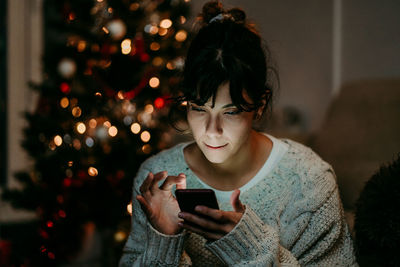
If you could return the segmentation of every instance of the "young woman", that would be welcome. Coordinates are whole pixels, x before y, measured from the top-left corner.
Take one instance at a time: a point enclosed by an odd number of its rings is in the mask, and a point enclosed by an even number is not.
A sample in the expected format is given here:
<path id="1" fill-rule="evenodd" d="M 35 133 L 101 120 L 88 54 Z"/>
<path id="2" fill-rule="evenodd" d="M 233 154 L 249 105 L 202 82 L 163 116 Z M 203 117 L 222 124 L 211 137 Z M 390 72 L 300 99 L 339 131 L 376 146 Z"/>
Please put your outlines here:
<path id="1" fill-rule="evenodd" d="M 253 122 L 265 112 L 270 105 L 272 89 L 269 85 L 271 72 L 260 36 L 246 21 L 245 13 L 239 9 L 224 11 L 219 2 L 209 2 L 204 6 L 201 17 L 203 25 L 192 42 L 186 58 L 183 81 L 183 96 L 177 100 L 178 104 L 186 101 L 186 120 L 195 141 L 177 145 L 150 158 L 143 163 L 134 181 L 132 228 L 119 266 L 277 266 L 281 265 L 331 266 L 335 265 L 346 266 L 356 265 L 353 253 L 352 241 L 345 221 L 333 170 L 310 149 L 291 140 L 281 140 L 253 129 Z M 211 188 L 216 192 L 220 210 L 197 206 L 195 211 L 208 217 L 180 211 L 177 201 L 174 196 L 174 188 Z"/>

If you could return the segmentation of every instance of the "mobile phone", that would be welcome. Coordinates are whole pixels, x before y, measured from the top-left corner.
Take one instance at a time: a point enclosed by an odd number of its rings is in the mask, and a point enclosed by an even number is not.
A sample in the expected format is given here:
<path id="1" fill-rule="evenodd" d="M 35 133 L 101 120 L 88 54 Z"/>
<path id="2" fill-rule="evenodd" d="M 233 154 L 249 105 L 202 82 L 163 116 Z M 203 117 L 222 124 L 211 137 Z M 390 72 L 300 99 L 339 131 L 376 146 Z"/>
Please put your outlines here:
<path id="1" fill-rule="evenodd" d="M 175 194 L 181 211 L 187 212 L 195 214 L 197 213 L 194 210 L 196 206 L 201 205 L 209 207 L 215 209 L 219 209 L 219 208 L 215 193 L 212 189 L 176 189 Z"/>

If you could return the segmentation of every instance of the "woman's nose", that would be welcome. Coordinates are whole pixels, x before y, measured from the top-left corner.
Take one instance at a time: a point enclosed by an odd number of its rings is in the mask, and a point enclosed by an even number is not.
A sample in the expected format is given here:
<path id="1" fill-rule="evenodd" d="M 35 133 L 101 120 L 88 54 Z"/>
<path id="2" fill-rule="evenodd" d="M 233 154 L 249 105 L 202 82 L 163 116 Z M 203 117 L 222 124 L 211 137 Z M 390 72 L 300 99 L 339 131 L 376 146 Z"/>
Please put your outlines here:
<path id="1" fill-rule="evenodd" d="M 221 123 L 221 118 L 220 120 L 219 116 L 210 116 L 207 122 L 206 129 L 206 133 L 211 136 L 213 135 L 217 136 L 222 134 L 223 131 Z"/>

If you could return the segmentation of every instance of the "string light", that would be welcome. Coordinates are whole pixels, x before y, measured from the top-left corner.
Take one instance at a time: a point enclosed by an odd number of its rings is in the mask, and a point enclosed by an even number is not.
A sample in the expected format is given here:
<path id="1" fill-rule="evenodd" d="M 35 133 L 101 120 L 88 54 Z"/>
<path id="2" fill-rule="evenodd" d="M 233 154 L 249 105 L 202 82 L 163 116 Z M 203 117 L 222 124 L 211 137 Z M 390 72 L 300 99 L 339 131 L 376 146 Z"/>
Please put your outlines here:
<path id="1" fill-rule="evenodd" d="M 127 236 L 127 234 L 126 233 L 122 231 L 119 231 L 115 233 L 114 238 L 117 242 L 121 242 L 125 240 Z"/>
<path id="2" fill-rule="evenodd" d="M 111 123 L 109 121 L 105 121 L 103 124 L 105 127 L 110 128 L 111 127 Z"/>
<path id="3" fill-rule="evenodd" d="M 163 108 L 165 105 L 165 100 L 163 98 L 159 97 L 157 98 L 156 98 L 154 102 L 154 106 L 159 109 Z"/>
<path id="4" fill-rule="evenodd" d="M 153 105 L 149 104 L 147 104 L 144 109 L 145 112 L 149 114 L 152 114 L 154 110 L 154 109 Z"/>
<path id="5" fill-rule="evenodd" d="M 175 69 L 175 67 L 173 63 L 169 62 L 166 64 L 167 69 L 171 70 Z"/>
<path id="6" fill-rule="evenodd" d="M 136 11 L 138 8 L 139 10 L 140 4 L 138 3 L 133 3 L 129 6 L 129 10 L 132 11 Z"/>
<path id="7" fill-rule="evenodd" d="M 141 137 L 141 140 L 146 143 L 147 142 L 150 140 L 151 136 L 149 132 L 147 131 L 143 131 L 140 137 Z"/>
<path id="8" fill-rule="evenodd" d="M 88 174 L 93 177 L 97 176 L 98 175 L 98 171 L 97 169 L 93 167 L 89 167 L 88 170 Z"/>
<path id="9" fill-rule="evenodd" d="M 147 145 L 142 146 L 142 149 L 143 153 L 148 154 L 152 151 L 150 150 L 152 150 L 150 145 L 149 144 L 145 144 Z"/>
<path id="10" fill-rule="evenodd" d="M 69 167 L 72 167 L 73 165 L 73 161 L 69 161 L 68 164 Z"/>
<path id="11" fill-rule="evenodd" d="M 180 16 L 179 19 L 180 19 L 180 23 L 183 24 L 186 22 L 186 18 L 184 16 Z"/>
<path id="12" fill-rule="evenodd" d="M 158 51 L 160 48 L 160 44 L 156 42 L 152 42 L 150 45 L 150 49 L 153 51 Z"/>
<path id="13" fill-rule="evenodd" d="M 60 101 L 60 106 L 63 108 L 67 108 L 69 105 L 69 101 L 67 97 L 63 97 Z"/>
<path id="14" fill-rule="evenodd" d="M 185 30 L 181 30 L 176 33 L 175 38 L 178 42 L 182 42 L 186 40 L 187 36 L 187 32 Z"/>
<path id="15" fill-rule="evenodd" d="M 89 123 L 89 127 L 93 129 L 96 128 L 97 124 L 97 123 L 96 119 L 92 118 L 91 120 L 90 118 L 88 125 Z"/>
<path id="16" fill-rule="evenodd" d="M 85 141 L 85 142 L 88 147 L 92 147 L 94 145 L 94 141 L 91 137 L 87 137 Z"/>
<path id="17" fill-rule="evenodd" d="M 102 30 L 107 34 L 109 34 L 109 30 L 104 26 L 103 25 Z"/>
<path id="18" fill-rule="evenodd" d="M 130 53 L 131 51 L 131 41 L 130 39 L 126 39 L 121 42 L 121 49 L 122 53 L 126 55 Z"/>
<path id="19" fill-rule="evenodd" d="M 77 48 L 78 52 L 83 52 L 86 48 L 87 44 L 86 41 L 82 40 L 81 39 L 78 43 Z"/>
<path id="20" fill-rule="evenodd" d="M 73 142 L 73 146 L 76 150 L 80 150 L 81 148 L 81 143 L 78 139 L 74 139 Z"/>
<path id="21" fill-rule="evenodd" d="M 157 67 L 161 66 L 163 63 L 163 59 L 160 57 L 155 57 L 152 62 L 153 65 Z"/>
<path id="22" fill-rule="evenodd" d="M 124 92 L 123 91 L 119 91 L 117 94 L 117 97 L 121 100 L 122 100 L 126 97 L 124 97 Z"/>
<path id="23" fill-rule="evenodd" d="M 160 28 L 158 32 L 158 33 L 160 36 L 164 36 L 168 33 L 168 29 L 164 28 Z"/>
<path id="24" fill-rule="evenodd" d="M 156 77 L 152 77 L 149 81 L 149 85 L 153 88 L 155 88 L 159 86 L 160 82 L 160 80 Z"/>
<path id="25" fill-rule="evenodd" d="M 108 133 L 111 137 L 115 137 L 117 135 L 118 131 L 118 130 L 115 126 L 111 126 L 108 131 Z"/>
<path id="26" fill-rule="evenodd" d="M 60 84 L 60 90 L 65 94 L 69 94 L 70 92 L 70 87 L 68 83 L 64 82 Z"/>
<path id="27" fill-rule="evenodd" d="M 141 128 L 140 124 L 138 123 L 134 123 L 131 125 L 131 129 L 132 133 L 137 134 L 140 132 Z"/>
<path id="28" fill-rule="evenodd" d="M 102 94 L 100 92 L 96 92 L 95 95 L 97 97 L 102 97 Z"/>
<path id="29" fill-rule="evenodd" d="M 127 206 L 127 211 L 132 217 L 132 213 L 133 209 L 132 206 L 132 202 L 130 202 Z"/>
<path id="30" fill-rule="evenodd" d="M 63 141 L 62 140 L 61 136 L 60 135 L 56 135 L 54 138 L 54 142 L 56 146 L 61 146 Z"/>
<path id="31" fill-rule="evenodd" d="M 168 29 L 169 28 L 172 26 L 172 21 L 169 19 L 165 19 L 160 22 L 160 27 Z"/>
<path id="32" fill-rule="evenodd" d="M 76 124 L 76 128 L 78 132 L 78 133 L 82 134 L 85 133 L 86 129 L 86 127 L 84 123 L 80 122 Z"/>
<path id="33" fill-rule="evenodd" d="M 80 107 L 77 106 L 73 108 L 72 111 L 72 115 L 75 117 L 80 117 L 82 113 L 82 111 Z"/>

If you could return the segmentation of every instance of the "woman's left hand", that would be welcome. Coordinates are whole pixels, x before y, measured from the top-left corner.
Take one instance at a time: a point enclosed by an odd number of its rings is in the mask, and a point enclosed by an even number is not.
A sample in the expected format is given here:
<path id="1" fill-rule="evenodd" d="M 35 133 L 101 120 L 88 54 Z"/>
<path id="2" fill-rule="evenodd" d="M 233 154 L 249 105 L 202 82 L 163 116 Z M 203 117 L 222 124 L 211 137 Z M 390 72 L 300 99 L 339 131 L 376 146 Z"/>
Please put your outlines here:
<path id="1" fill-rule="evenodd" d="M 185 212 L 180 212 L 178 216 L 185 221 L 178 223 L 181 227 L 198 234 L 209 240 L 217 240 L 221 238 L 232 230 L 237 224 L 240 220 L 245 210 L 245 206 L 239 201 L 240 190 L 237 189 L 232 193 L 230 201 L 234 211 L 226 211 L 215 209 L 209 208 L 205 206 L 196 206 L 195 211 L 199 214 L 204 215 L 205 217 Z"/>

